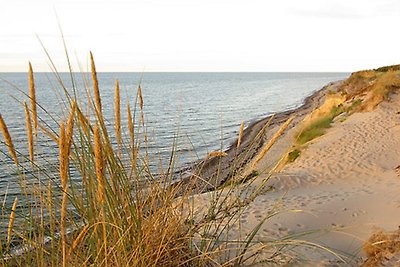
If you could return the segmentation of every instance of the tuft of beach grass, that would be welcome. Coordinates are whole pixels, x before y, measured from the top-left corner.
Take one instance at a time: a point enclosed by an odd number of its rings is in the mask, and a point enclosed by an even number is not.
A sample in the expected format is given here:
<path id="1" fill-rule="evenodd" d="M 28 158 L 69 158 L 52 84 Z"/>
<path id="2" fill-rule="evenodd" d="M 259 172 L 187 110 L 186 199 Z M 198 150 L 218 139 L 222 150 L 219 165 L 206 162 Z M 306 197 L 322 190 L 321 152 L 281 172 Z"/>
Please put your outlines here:
<path id="1" fill-rule="evenodd" d="M 71 108 L 62 112 L 67 117 L 47 123 L 45 118 L 40 118 L 39 126 L 57 145 L 59 156 L 58 175 L 36 161 L 39 175 L 23 172 L 18 173 L 24 180 L 28 174 L 40 184 L 48 179 L 47 192 L 43 193 L 40 188 L 33 193 L 34 202 L 29 194 L 21 202 L 21 211 L 27 211 L 22 218 L 21 232 L 12 230 L 15 218 L 16 199 L 11 210 L 8 244 L 17 233 L 25 252 L 16 256 L 8 247 L 0 252 L 3 257 L 0 263 L 7 266 L 14 260 L 20 265 L 51 266 L 229 266 L 241 266 L 245 264 L 255 264 L 260 248 L 275 251 L 273 255 L 279 255 L 286 240 L 275 241 L 258 241 L 255 237 L 262 224 L 276 212 L 272 209 L 267 217 L 247 235 L 240 233 L 239 239 L 230 237 L 243 213 L 264 188 L 252 185 L 260 173 L 245 177 L 245 182 L 233 183 L 228 187 L 206 193 L 204 202 L 193 196 L 196 192 L 191 185 L 199 182 L 211 184 L 213 178 L 219 181 L 220 168 L 213 175 L 218 176 L 210 178 L 195 174 L 187 184 L 180 182 L 181 174 L 176 172 L 175 157 L 177 147 L 173 145 L 169 165 L 153 169 L 154 163 L 148 152 L 148 139 L 144 120 L 142 88 L 138 85 L 134 110 L 127 104 L 127 125 L 130 134 L 125 143 L 121 135 L 122 122 L 120 113 L 121 105 L 118 79 L 115 86 L 115 127 L 118 149 L 114 148 L 109 129 L 104 122 L 101 112 L 101 102 L 96 70 L 92 53 L 90 53 L 94 98 L 93 102 L 88 92 L 87 102 L 83 104 L 78 94 L 73 100 L 61 81 L 60 86 L 65 95 L 62 106 Z M 12 158 L 18 166 L 17 154 L 3 119 L 0 114 L 0 125 Z M 287 121 L 262 150 L 260 156 L 264 156 L 292 121 Z M 237 148 L 241 146 L 239 157 L 249 152 L 256 144 L 242 145 L 244 126 L 243 122 L 240 128 Z M 218 164 L 227 154 L 221 150 L 207 154 L 206 158 Z M 257 135 L 257 144 L 263 137 L 264 131 L 271 123 L 272 117 Z M 31 116 L 30 121 L 34 121 L 33 108 L 24 103 L 26 114 Z M 121 160 L 120 151 L 127 151 L 129 160 Z M 235 181 L 235 172 L 230 172 L 228 180 Z M 29 97 L 32 103 L 37 104 L 33 92 Z M 208 164 L 205 160 L 200 163 L 200 170 Z M 70 179 L 75 172 L 80 179 Z M 36 141 L 38 145 L 42 140 L 40 134 Z M 59 125 L 56 130 L 50 127 L 55 124 Z M 21 157 L 29 158 L 19 151 Z M 134 116 L 138 110 L 141 116 Z M 59 176 L 60 180 L 51 178 Z M 234 158 L 232 165 L 237 164 Z M 273 256 L 269 261 L 274 263 Z M 53 142 L 45 138 L 45 142 Z"/>

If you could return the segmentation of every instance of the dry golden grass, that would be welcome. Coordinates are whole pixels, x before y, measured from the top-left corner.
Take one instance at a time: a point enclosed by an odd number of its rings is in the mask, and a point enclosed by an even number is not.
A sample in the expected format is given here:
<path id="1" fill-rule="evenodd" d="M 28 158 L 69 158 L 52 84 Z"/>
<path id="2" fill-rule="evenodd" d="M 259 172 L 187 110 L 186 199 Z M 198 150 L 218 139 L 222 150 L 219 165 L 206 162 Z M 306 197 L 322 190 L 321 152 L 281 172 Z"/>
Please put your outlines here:
<path id="1" fill-rule="evenodd" d="M 32 118 L 34 125 L 34 132 L 36 136 L 37 134 L 37 127 L 38 123 L 37 114 L 37 108 L 36 97 L 34 80 L 33 71 L 31 63 L 29 61 L 29 74 L 28 72 L 29 80 L 29 93 L 31 106 Z"/>
<path id="2" fill-rule="evenodd" d="M 143 99 L 142 92 L 140 84 L 138 87 L 138 91 L 139 105 L 141 110 L 143 110 Z"/>
<path id="3" fill-rule="evenodd" d="M 389 98 L 390 93 L 396 90 L 399 90 L 400 86 L 400 78 L 399 80 L 400 71 L 390 71 L 386 72 L 377 74 L 375 79 L 373 83 L 367 88 L 366 95 L 362 103 L 359 107 L 359 111 L 371 111 L 383 101 Z"/>
<path id="4" fill-rule="evenodd" d="M 39 123 L 38 126 L 42 131 L 56 143 L 58 144 L 59 141 L 58 140 L 57 136 L 54 134 L 49 130 L 45 127 Z"/>
<path id="5" fill-rule="evenodd" d="M 90 56 L 91 68 L 92 79 L 94 94 L 95 104 L 96 110 L 98 113 L 100 118 L 102 116 L 100 116 L 102 113 L 102 108 L 100 92 L 98 82 L 96 69 L 94 60 L 92 52 L 90 52 Z"/>
<path id="6" fill-rule="evenodd" d="M 379 230 L 372 235 L 364 244 L 364 251 L 368 258 L 363 265 L 363 266 L 367 267 L 384 266 L 384 261 L 388 260 L 397 254 L 398 258 L 400 254 L 400 229 L 392 232 L 386 232 L 382 230 Z M 400 261 L 400 258 L 396 259 Z"/>
<path id="7" fill-rule="evenodd" d="M 273 242 L 260 246 L 254 239 L 258 226 L 243 240 L 226 240 L 226 233 L 232 231 L 241 214 L 263 190 L 263 184 L 254 188 L 249 185 L 232 184 L 228 192 L 218 191 L 210 193 L 206 205 L 202 203 L 205 213 L 194 214 L 199 205 L 192 196 L 194 190 L 186 183 L 173 183 L 175 178 L 182 178 L 175 171 L 175 161 L 171 160 L 167 168 L 162 166 L 156 171 L 152 170 L 147 149 L 148 144 L 144 121 L 142 87 L 138 87 L 135 109 L 137 103 L 141 116 L 132 116 L 131 107 L 127 104 L 127 122 L 130 140 L 124 144 L 121 134 L 119 84 L 117 80 L 115 91 L 117 151 L 115 150 L 101 113 L 101 100 L 93 54 L 90 55 L 91 72 L 95 99 L 93 104 L 88 96 L 87 109 L 83 108 L 80 99 L 73 99 L 66 91 L 65 106 L 70 106 L 69 112 L 60 112 L 68 116 L 62 119 L 58 129 L 54 130 L 38 125 L 47 135 L 57 143 L 59 158 L 58 166 L 60 179 L 49 180 L 45 190 L 34 190 L 27 192 L 27 199 L 19 202 L 27 204 L 20 209 L 28 212 L 19 218 L 25 222 L 18 226 L 21 230 L 18 236 L 22 248 L 30 248 L 20 255 L 15 255 L 11 249 L 6 247 L 2 254 L 12 259 L 0 259 L 0 263 L 7 265 L 14 260 L 18 265 L 59 266 L 240 266 L 247 262 L 255 261 L 253 252 L 256 247 L 279 249 Z M 0 125 L 11 156 L 17 165 L 17 172 L 24 180 L 26 174 L 21 170 L 11 138 L 0 114 Z M 290 118 L 263 148 L 256 161 L 260 160 L 294 119 Z M 44 178 L 58 176 L 35 161 L 40 171 L 39 183 L 47 182 Z M 13 224 L 19 214 L 15 213 L 16 199 L 10 217 L 8 244 L 14 237 Z M 226 152 L 218 151 L 210 153 L 205 157 L 220 160 L 226 156 Z M 256 137 L 261 138 L 273 118 L 271 118 Z M 239 130 L 238 147 L 242 143 L 244 123 Z M 25 103 L 25 112 L 33 117 L 33 106 L 30 111 Z M 128 151 L 125 159 L 120 157 L 120 151 Z M 35 104 L 34 91 L 29 98 Z M 257 179 L 255 175 L 248 179 L 249 183 Z M 52 125 L 41 118 L 43 125 Z M 193 176 L 193 181 L 205 178 Z M 224 253 L 233 257 L 222 257 Z M 71 173 L 77 174 L 72 180 Z M 41 134 L 35 142 L 40 142 Z M 230 247 L 226 252 L 222 247 Z"/>
<path id="8" fill-rule="evenodd" d="M 74 101 L 73 100 L 71 107 L 66 126 L 65 133 L 66 149 L 67 149 L 66 154 L 69 158 L 71 144 L 73 139 L 73 135 L 74 119 L 76 106 L 76 102 Z"/>
<path id="9" fill-rule="evenodd" d="M 9 220 L 7 235 L 7 243 L 8 247 L 10 245 L 13 229 L 16 213 L 16 209 L 18 201 L 18 200 L 17 196 L 14 200 Z"/>
<path id="10" fill-rule="evenodd" d="M 13 159 L 15 164 L 19 166 L 19 162 L 17 156 L 16 151 L 14 147 L 13 142 L 8 130 L 7 126 L 2 117 L 0 113 L 0 127 L 2 131 L 5 142 Z"/>
<path id="11" fill-rule="evenodd" d="M 276 142 L 279 138 L 292 122 L 294 119 L 294 117 L 290 117 L 281 127 L 274 135 L 264 146 L 260 152 L 255 158 L 252 163 L 251 168 L 254 169 L 257 164 L 266 154 Z"/>
<path id="12" fill-rule="evenodd" d="M 26 101 L 24 101 L 25 114 L 26 118 L 26 125 L 28 141 L 29 159 L 33 167 L 34 157 L 34 153 L 33 138 L 32 127 L 30 114 L 29 109 L 27 105 Z"/>
<path id="13" fill-rule="evenodd" d="M 355 98 L 363 99 L 363 103 L 357 108 L 357 111 L 371 111 L 380 103 L 387 98 L 390 93 L 400 88 L 400 71 L 397 64 L 394 66 L 389 66 L 373 70 L 360 71 L 352 74 L 343 84 L 339 89 L 346 97 L 348 101 Z"/>
<path id="14" fill-rule="evenodd" d="M 63 194 L 62 200 L 61 213 L 61 221 L 60 223 L 61 227 L 62 251 L 62 261 L 64 267 L 67 263 L 66 244 L 66 224 L 67 202 L 67 197 L 68 197 L 67 193 L 68 171 L 67 143 L 66 139 L 65 126 L 64 122 L 61 122 L 60 126 L 59 141 L 59 161 L 60 175 Z"/>
<path id="15" fill-rule="evenodd" d="M 133 119 L 132 117 L 130 105 L 128 103 L 127 110 L 128 126 L 129 134 L 130 138 L 131 148 L 135 147 L 134 146 L 134 130 Z"/>
<path id="16" fill-rule="evenodd" d="M 101 206 L 104 202 L 105 193 L 104 172 L 103 151 L 103 145 L 102 145 L 100 133 L 99 126 L 96 124 L 94 128 L 94 145 L 95 163 L 97 182 L 98 187 L 97 192 L 98 200 Z"/>
<path id="17" fill-rule="evenodd" d="M 116 80 L 115 89 L 115 129 L 117 141 L 118 151 L 119 156 L 120 154 L 120 149 L 122 141 L 121 132 L 121 114 L 120 109 L 121 111 L 120 104 L 120 95 L 119 82 L 120 81 Z"/>
<path id="18" fill-rule="evenodd" d="M 207 154 L 206 159 L 208 159 L 218 157 L 223 157 L 227 156 L 227 153 L 226 152 L 218 151 L 213 151 L 215 152 L 211 152 Z"/>
<path id="19" fill-rule="evenodd" d="M 88 124 L 88 121 L 83 114 L 80 109 L 77 109 L 77 113 L 78 117 L 79 125 L 83 130 L 86 136 L 89 136 L 90 134 L 90 128 Z"/>
<path id="20" fill-rule="evenodd" d="M 237 148 L 239 148 L 242 140 L 244 128 L 244 123 L 243 120 L 240 126 L 238 138 L 237 144 Z"/>

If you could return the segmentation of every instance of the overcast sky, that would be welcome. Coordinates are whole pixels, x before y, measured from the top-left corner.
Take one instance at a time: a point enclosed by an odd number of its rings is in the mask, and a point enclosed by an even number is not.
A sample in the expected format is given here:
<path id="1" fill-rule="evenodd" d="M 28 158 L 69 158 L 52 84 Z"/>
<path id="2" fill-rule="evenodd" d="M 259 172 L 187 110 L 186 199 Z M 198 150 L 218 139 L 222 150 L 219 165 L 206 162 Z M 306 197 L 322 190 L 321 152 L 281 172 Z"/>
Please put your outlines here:
<path id="1" fill-rule="evenodd" d="M 75 69 L 79 71 L 78 60 L 86 71 L 89 51 L 93 51 L 99 71 L 287 71 L 352 71 L 400 63 L 400 0 L 394 0 L 197 0 L 92 0 L 0 0 L 1 13 L 0 20 L 0 71 L 27 71 L 27 62 L 32 61 L 35 71 L 49 71 L 48 60 L 35 34 L 42 40 L 60 70 L 66 70 L 65 57 L 57 21 L 57 12 Z"/>

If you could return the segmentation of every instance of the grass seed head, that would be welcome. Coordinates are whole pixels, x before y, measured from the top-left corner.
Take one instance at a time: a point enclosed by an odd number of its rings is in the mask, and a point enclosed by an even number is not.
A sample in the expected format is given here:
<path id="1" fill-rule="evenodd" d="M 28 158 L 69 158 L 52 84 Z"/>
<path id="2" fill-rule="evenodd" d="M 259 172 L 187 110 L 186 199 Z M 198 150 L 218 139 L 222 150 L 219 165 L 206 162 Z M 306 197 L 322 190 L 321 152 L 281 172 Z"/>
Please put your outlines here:
<path id="1" fill-rule="evenodd" d="M 143 99 L 142 92 L 140 84 L 139 84 L 138 88 L 138 92 L 139 104 L 141 110 L 143 110 Z"/>
<path id="2" fill-rule="evenodd" d="M 98 182 L 98 199 L 100 203 L 104 203 L 104 188 L 105 190 L 104 181 L 104 164 L 102 150 L 102 145 L 100 133 L 99 128 L 100 127 L 96 124 L 94 128 L 94 146 L 95 160 L 95 164 L 96 174 Z"/>
<path id="3" fill-rule="evenodd" d="M 0 113 L 0 127 L 2 131 L 5 141 L 6 144 L 13 159 L 15 164 L 18 165 L 19 165 L 19 163 L 13 143 L 7 127 Z"/>
<path id="4" fill-rule="evenodd" d="M 101 110 L 102 106 L 101 104 L 101 100 L 98 82 L 96 69 L 94 60 L 92 52 L 90 52 L 91 70 L 92 75 L 92 79 L 94 94 L 96 109 L 99 114 L 101 114 Z"/>
<path id="5" fill-rule="evenodd" d="M 10 216 L 8 228 L 7 237 L 7 243 L 10 244 L 11 240 L 11 236 L 13 228 L 16 215 L 16 213 L 15 213 L 18 201 L 18 198 L 16 197 L 13 203 L 12 210 Z"/>
<path id="6" fill-rule="evenodd" d="M 36 97 L 34 80 L 33 71 L 31 63 L 29 61 L 29 74 L 28 72 L 29 80 L 29 93 L 31 108 L 32 114 L 32 118 L 34 125 L 34 129 L 35 137 L 37 134 L 37 127 L 38 123 L 37 116 L 37 110 Z"/>

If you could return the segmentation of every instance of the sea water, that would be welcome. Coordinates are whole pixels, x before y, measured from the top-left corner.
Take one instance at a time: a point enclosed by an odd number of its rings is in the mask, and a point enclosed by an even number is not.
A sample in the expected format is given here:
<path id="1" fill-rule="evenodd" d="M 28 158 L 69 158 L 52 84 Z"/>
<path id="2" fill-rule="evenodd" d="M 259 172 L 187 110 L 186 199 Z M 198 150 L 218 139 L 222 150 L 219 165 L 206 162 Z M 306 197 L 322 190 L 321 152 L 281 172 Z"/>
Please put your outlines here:
<path id="1" fill-rule="evenodd" d="M 301 105 L 306 97 L 330 82 L 346 78 L 350 73 L 99 73 L 98 77 L 104 117 L 112 134 L 114 123 L 115 80 L 119 79 L 121 95 L 121 111 L 123 137 L 128 138 L 126 107 L 129 102 L 134 109 L 139 83 L 142 89 L 146 130 L 149 140 L 148 147 L 154 169 L 160 164 L 165 164 L 172 150 L 177 151 L 177 168 L 202 158 L 209 152 L 226 148 L 236 139 L 242 120 L 247 125 L 251 122 L 271 114 L 295 108 Z M 76 73 L 72 74 L 62 73 L 58 76 L 52 73 L 34 73 L 37 101 L 40 105 L 38 112 L 38 116 L 49 122 L 49 126 L 58 131 L 54 120 L 59 122 L 66 117 L 64 88 L 71 96 L 75 92 L 85 109 L 87 105 L 87 88 L 91 87 L 90 73 Z M 27 155 L 27 141 L 23 101 L 29 102 L 28 94 L 29 90 L 27 73 L 0 73 L 0 112 L 8 127 L 22 162 Z M 0 142 L 0 200 L 7 193 L 11 202 L 14 196 L 19 194 L 18 176 L 1 135 Z M 43 168 L 57 172 L 56 168 L 58 153 L 57 145 L 53 142 L 43 142 L 37 145 L 38 154 L 36 158 Z M 79 179 L 79 174 L 75 173 L 71 179 Z M 178 145 L 173 149 L 174 141 Z"/>

